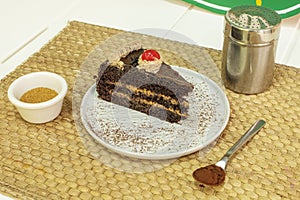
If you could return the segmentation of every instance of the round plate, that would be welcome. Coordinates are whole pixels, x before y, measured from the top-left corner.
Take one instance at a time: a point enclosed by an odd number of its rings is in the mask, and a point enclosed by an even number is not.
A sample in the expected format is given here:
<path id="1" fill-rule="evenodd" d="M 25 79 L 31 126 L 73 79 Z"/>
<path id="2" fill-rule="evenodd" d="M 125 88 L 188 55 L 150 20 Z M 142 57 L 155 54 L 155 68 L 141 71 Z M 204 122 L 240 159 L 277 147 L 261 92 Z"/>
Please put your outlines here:
<path id="1" fill-rule="evenodd" d="M 186 97 L 189 103 L 188 117 L 176 123 L 170 123 L 134 110 L 108 102 L 97 97 L 97 93 L 95 90 L 95 85 L 91 86 L 83 98 L 80 110 L 81 118 L 84 126 L 89 134 L 101 144 L 107 148 L 113 151 L 126 156 L 142 159 L 170 159 L 180 157 L 200 150 L 210 144 L 218 138 L 226 126 L 230 115 L 230 109 L 228 100 L 222 89 L 214 82 L 210 79 L 194 71 L 176 66 L 171 66 L 175 70 L 189 82 L 193 84 L 194 88 L 193 92 Z"/>

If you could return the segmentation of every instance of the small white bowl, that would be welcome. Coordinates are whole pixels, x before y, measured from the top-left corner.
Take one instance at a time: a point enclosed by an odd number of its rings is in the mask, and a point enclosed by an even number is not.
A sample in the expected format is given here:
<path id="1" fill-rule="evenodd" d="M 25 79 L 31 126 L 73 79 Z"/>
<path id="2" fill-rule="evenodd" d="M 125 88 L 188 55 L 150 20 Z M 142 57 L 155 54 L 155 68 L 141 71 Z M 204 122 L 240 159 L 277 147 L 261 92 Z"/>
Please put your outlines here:
<path id="1" fill-rule="evenodd" d="M 64 78 L 63 78 L 57 74 L 49 72 L 33 72 L 20 77 L 15 80 L 10 86 L 8 90 L 8 97 L 10 101 L 17 109 L 23 119 L 31 123 L 43 123 L 48 122 L 56 118 L 60 114 L 62 107 L 63 100 L 68 90 L 68 86 Z M 20 101 L 20 97 L 27 91 L 38 87 L 44 87 L 52 89 L 56 91 L 58 95 L 51 99 L 47 101 L 39 103 L 27 103 Z"/>

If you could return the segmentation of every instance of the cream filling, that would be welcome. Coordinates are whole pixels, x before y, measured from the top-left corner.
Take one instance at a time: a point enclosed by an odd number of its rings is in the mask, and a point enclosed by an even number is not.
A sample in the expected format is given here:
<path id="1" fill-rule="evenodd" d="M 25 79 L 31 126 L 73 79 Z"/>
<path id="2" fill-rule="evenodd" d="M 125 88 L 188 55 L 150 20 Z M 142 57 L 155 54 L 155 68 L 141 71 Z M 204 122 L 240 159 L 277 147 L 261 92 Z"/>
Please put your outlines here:
<path id="1" fill-rule="evenodd" d="M 131 91 L 143 93 L 150 97 L 154 97 L 155 95 L 159 97 L 159 98 L 163 98 L 165 101 L 169 101 L 170 103 L 174 105 L 177 104 L 178 101 L 169 96 L 167 96 L 163 94 L 158 94 L 152 91 L 145 89 L 141 89 L 131 85 L 123 85 L 118 82 L 116 83 L 111 82 L 107 82 L 108 84 L 115 85 L 117 87 L 124 87 L 130 90 Z M 182 105 L 186 107 L 188 106 L 188 102 L 187 101 L 183 101 L 185 102 L 182 102 Z M 109 93 L 112 94 L 112 91 Z"/>
<path id="2" fill-rule="evenodd" d="M 182 113 L 178 110 L 174 110 L 173 108 L 168 108 L 162 105 L 155 102 L 149 101 L 145 99 L 140 99 L 139 98 L 138 103 L 149 105 L 152 106 L 154 105 L 159 108 L 163 108 L 161 109 L 167 110 L 176 114 L 180 116 L 186 117 L 189 115 L 186 113 Z M 114 95 L 120 98 L 124 98 L 128 100 L 129 103 L 130 99 L 128 96 L 121 93 L 114 93 Z"/>
<path id="3" fill-rule="evenodd" d="M 153 61 L 148 61 L 142 60 L 141 56 L 140 56 L 138 61 L 138 65 L 137 67 L 138 69 L 142 69 L 148 72 L 155 73 L 157 73 L 159 70 L 162 63 L 161 59 L 156 59 Z"/>
<path id="4" fill-rule="evenodd" d="M 121 70 L 124 70 L 124 63 L 122 61 L 118 60 L 114 61 L 113 61 L 110 65 L 114 67 L 116 67 Z"/>

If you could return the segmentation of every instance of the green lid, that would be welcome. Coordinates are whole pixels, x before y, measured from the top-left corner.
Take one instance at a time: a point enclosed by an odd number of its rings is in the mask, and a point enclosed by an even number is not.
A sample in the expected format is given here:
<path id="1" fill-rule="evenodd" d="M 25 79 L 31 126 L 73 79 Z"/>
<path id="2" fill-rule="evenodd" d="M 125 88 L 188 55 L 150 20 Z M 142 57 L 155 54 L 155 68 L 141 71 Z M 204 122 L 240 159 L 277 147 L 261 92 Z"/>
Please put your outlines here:
<path id="1" fill-rule="evenodd" d="M 299 14 L 300 12 L 300 1 L 298 0 L 182 0 L 196 6 L 200 7 L 214 13 L 223 14 L 221 15 L 226 14 L 226 13 L 229 9 L 237 6 L 246 5 L 250 5 L 263 6 L 272 9 L 280 15 L 282 19 L 294 16 Z"/>
<path id="2" fill-rule="evenodd" d="M 272 9 L 260 6 L 246 5 L 242 5 L 244 6 L 239 6 L 231 8 L 226 14 L 226 18 L 229 22 L 229 23 L 245 29 L 259 30 L 264 29 L 268 29 L 272 28 L 277 25 L 281 22 L 281 17 L 273 10 Z"/>

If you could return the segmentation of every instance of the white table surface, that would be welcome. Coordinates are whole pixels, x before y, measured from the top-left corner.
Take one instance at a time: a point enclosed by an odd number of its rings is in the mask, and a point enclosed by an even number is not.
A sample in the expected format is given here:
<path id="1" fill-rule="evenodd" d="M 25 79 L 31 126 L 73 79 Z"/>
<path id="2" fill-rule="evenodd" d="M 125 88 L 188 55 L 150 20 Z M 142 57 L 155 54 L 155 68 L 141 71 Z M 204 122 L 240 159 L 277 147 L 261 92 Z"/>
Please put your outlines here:
<path id="1" fill-rule="evenodd" d="M 0 0 L 1 4 L 0 21 L 0 79 L 12 71 L 32 54 L 37 51 L 58 33 L 61 29 L 67 25 L 68 21 L 75 20 L 125 30 L 150 33 L 159 36 L 173 39 L 195 44 L 202 46 L 221 50 L 223 43 L 223 16 L 212 13 L 178 0 L 68 0 L 53 0 L 49 1 L 41 0 L 28 0 L 24 1 L 16 0 L 12 0 L 8 1 Z M 283 20 L 281 30 L 275 62 L 291 66 L 300 67 L 300 13 L 298 15 L 288 19 Z M 5 199 L 5 196 L 0 196 L 0 199 Z"/>

